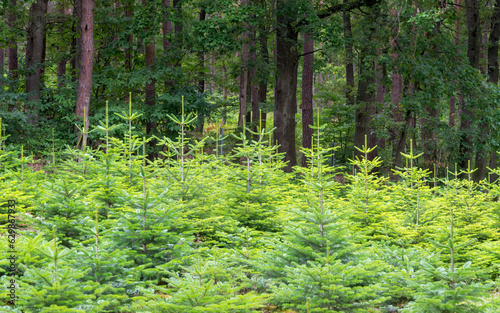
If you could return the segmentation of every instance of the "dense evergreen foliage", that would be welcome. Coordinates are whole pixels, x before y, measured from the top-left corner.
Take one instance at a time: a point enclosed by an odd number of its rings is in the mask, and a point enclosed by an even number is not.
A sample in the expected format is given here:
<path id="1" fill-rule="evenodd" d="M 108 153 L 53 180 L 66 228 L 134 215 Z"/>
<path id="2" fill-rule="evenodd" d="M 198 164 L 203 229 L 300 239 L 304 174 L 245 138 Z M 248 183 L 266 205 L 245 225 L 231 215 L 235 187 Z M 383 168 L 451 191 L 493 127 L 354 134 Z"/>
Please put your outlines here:
<path id="1" fill-rule="evenodd" d="M 148 139 L 133 136 L 132 126 L 121 138 L 102 136 L 108 149 L 96 150 L 86 147 L 84 151 L 67 148 L 54 154 L 54 159 L 39 171 L 33 169 L 33 160 L 8 149 L 1 150 L 1 188 L 4 207 L 9 199 L 17 200 L 16 274 L 9 272 L 9 261 L 4 259 L 0 262 L 2 286 L 15 278 L 16 306 L 7 306 L 8 290 L 2 289 L 2 311 L 10 312 L 382 312 L 497 312 L 500 308 L 500 298 L 497 293 L 499 237 L 498 225 L 500 188 L 497 182 L 474 183 L 471 170 L 461 173 L 451 169 L 446 179 L 437 179 L 413 164 L 421 155 L 412 151 L 403 155 L 409 165 L 394 171 L 400 181 L 391 182 L 373 171 L 384 161 L 367 157 L 373 148 L 359 147 L 361 157 L 352 160 L 353 173 L 329 165 L 333 151 L 322 147 L 323 127 L 316 127 L 315 147 L 303 151 L 310 161 L 309 168 L 297 167 L 293 173 L 283 173 L 282 157 L 268 141 L 271 131 L 245 129 L 235 137 L 236 147 L 230 154 L 219 154 L 219 149 L 209 152 L 211 138 L 191 139 L 181 132 L 177 140 L 156 138 L 163 150 L 162 157 L 150 160 L 145 152 Z M 171 116 L 183 131 L 193 118 Z M 9 221 L 2 211 L 2 232 L 7 235 Z M 2 251 L 10 249 L 6 235 L 1 239 Z M 123 114 L 125 124 L 136 113 Z M 109 123 L 90 128 L 110 129 Z"/>

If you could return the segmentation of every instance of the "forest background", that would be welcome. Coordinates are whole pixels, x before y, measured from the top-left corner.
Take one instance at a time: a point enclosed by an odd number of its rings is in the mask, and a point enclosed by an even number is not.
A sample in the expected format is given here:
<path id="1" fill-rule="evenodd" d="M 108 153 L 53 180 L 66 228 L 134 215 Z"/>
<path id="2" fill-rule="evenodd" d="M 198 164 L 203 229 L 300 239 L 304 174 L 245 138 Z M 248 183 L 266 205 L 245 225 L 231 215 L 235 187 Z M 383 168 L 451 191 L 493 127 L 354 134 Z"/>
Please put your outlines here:
<path id="1" fill-rule="evenodd" d="M 385 161 L 385 170 L 402 165 L 401 152 L 407 151 L 410 138 L 423 153 L 422 166 L 443 175 L 447 168 L 458 162 L 459 169 L 466 169 L 469 160 L 477 170 L 473 176 L 476 181 L 486 178 L 487 167 L 496 168 L 496 152 L 499 148 L 498 120 L 498 42 L 500 35 L 500 7 L 497 1 L 347 1 L 340 2 L 284 1 L 120 1 L 24 1 L 11 0 L 0 3 L 0 84 L 1 114 L 7 145 L 23 145 L 39 157 L 49 154 L 50 145 L 46 140 L 54 129 L 57 146 L 87 144 L 95 148 L 102 143 L 97 133 L 80 133 L 75 124 L 95 125 L 103 118 L 106 100 L 112 113 L 126 110 L 130 93 L 135 109 L 142 114 L 136 131 L 147 136 L 174 136 L 176 131 L 175 125 L 167 118 L 167 114 L 180 114 L 180 95 L 186 96 L 187 111 L 198 113 L 196 132 L 217 131 L 245 123 L 254 128 L 259 119 L 270 127 L 275 126 L 272 142 L 279 144 L 279 152 L 285 153 L 288 172 L 296 163 L 307 165 L 298 152 L 298 147 L 311 148 L 314 107 L 320 108 L 322 122 L 328 124 L 326 139 L 333 146 L 341 147 L 336 154 L 337 164 L 347 164 L 368 135 L 368 146 L 379 146 L 369 157 L 380 155 Z M 148 155 L 159 155 L 153 141 L 148 148 Z"/>

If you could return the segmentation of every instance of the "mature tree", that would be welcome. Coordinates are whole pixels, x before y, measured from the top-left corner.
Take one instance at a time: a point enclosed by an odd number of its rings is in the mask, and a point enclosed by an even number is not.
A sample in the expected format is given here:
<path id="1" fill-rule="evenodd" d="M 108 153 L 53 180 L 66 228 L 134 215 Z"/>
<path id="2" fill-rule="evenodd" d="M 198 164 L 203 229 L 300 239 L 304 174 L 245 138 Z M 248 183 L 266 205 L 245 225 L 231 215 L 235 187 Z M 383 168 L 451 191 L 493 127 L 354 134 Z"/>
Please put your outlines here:
<path id="1" fill-rule="evenodd" d="M 12 79 L 16 79 L 18 76 L 18 46 L 16 36 L 12 35 L 9 36 L 8 49 L 8 66 L 9 74 Z M 10 7 L 8 15 L 8 24 L 11 28 L 11 34 L 14 34 L 16 32 L 15 25 L 16 27 L 17 16 L 15 10 L 17 4 L 17 0 L 10 0 L 11 7 Z"/>
<path id="2" fill-rule="evenodd" d="M 276 33 L 276 82 L 275 97 L 274 124 L 276 128 L 274 132 L 274 138 L 279 145 L 278 151 L 285 154 L 285 161 L 288 162 L 285 171 L 291 173 L 292 167 L 296 165 L 296 156 L 295 133 L 296 124 L 295 115 L 297 111 L 297 101 L 296 97 L 297 87 L 298 51 L 298 32 L 295 27 L 297 12 L 296 2 L 291 0 L 277 0 L 276 20 L 277 24 Z"/>
<path id="3" fill-rule="evenodd" d="M 93 61 L 94 51 L 94 0 L 82 0 L 81 22 L 80 27 L 81 37 L 80 41 L 81 41 L 80 71 L 79 75 L 76 108 L 76 115 L 84 121 L 84 134 L 80 133 L 79 136 L 79 141 L 81 141 L 82 148 L 86 147 L 87 139 L 88 118 L 90 105 L 90 100 L 92 88 Z"/>
<path id="4" fill-rule="evenodd" d="M 26 50 L 26 65 L 28 73 L 26 80 L 26 91 L 28 94 L 28 100 L 35 101 L 40 98 L 40 89 L 42 69 L 42 61 L 45 50 L 45 27 L 46 23 L 45 19 L 47 11 L 47 6 L 48 0 L 38 0 L 32 4 L 30 10 L 30 19 L 28 29 L 28 34 Z M 31 121 L 36 123 L 37 118 Z M 36 110 L 36 106 L 32 109 Z"/>
<path id="5" fill-rule="evenodd" d="M 311 148 L 312 142 L 313 130 L 310 126 L 314 124 L 313 121 L 313 78 L 314 44 L 311 33 L 303 33 L 304 45 L 303 67 L 302 74 L 302 103 L 301 107 L 302 113 L 302 144 L 303 148 Z M 303 156 L 302 161 L 302 167 L 307 166 L 307 158 Z"/>

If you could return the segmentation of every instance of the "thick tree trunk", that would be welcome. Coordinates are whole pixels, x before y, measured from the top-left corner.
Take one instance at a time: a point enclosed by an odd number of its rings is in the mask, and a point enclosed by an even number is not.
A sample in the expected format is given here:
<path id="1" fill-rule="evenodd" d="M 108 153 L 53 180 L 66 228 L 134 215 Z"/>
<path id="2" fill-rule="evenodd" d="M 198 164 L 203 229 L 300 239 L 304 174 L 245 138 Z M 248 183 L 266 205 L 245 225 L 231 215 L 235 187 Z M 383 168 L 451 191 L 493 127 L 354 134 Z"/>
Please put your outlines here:
<path id="1" fill-rule="evenodd" d="M 17 39 L 13 36 L 9 38 L 8 49 L 8 66 L 9 74 L 11 79 L 17 79 L 18 77 L 18 48 Z M 9 11 L 8 20 L 9 25 L 16 25 L 17 17 L 14 10 Z M 10 0 L 12 6 L 16 8 L 17 0 Z M 14 89 L 13 85 L 11 89 Z"/>
<path id="2" fill-rule="evenodd" d="M 276 128 L 274 132 L 274 139 L 280 144 L 278 151 L 285 154 L 285 161 L 288 163 L 284 170 L 287 172 L 292 172 L 292 167 L 296 165 L 296 156 L 295 133 L 296 124 L 295 117 L 297 110 L 297 101 L 296 97 L 297 85 L 298 53 L 297 49 L 298 43 L 298 33 L 294 27 L 290 12 L 284 8 L 290 5 L 286 3 L 286 0 L 279 0 L 277 4 L 276 55 L 277 59 L 275 96 L 274 125 Z"/>
<path id="3" fill-rule="evenodd" d="M 78 86 L 76 108 L 76 115 L 81 118 L 79 123 L 81 126 L 81 120 L 84 120 L 85 130 L 86 131 L 88 127 L 88 119 L 92 86 L 93 61 L 94 49 L 94 16 L 93 9 L 95 0 L 82 0 L 82 17 L 80 26 L 81 38 L 81 56 L 80 60 L 81 64 L 78 82 Z M 86 146 L 87 140 L 87 134 L 83 134 L 79 133 L 79 140 L 81 140 L 82 148 Z"/>
<path id="4" fill-rule="evenodd" d="M 26 66 L 28 74 L 26 80 L 26 91 L 28 94 L 28 101 L 36 101 L 40 99 L 40 89 L 42 69 L 42 63 L 44 55 L 45 45 L 44 46 L 45 28 L 45 18 L 47 11 L 47 0 L 38 0 L 30 7 L 30 17 L 26 50 Z M 38 119 L 35 115 L 30 115 L 30 123 L 37 123 Z M 33 107 L 34 112 L 37 107 Z"/>
<path id="5" fill-rule="evenodd" d="M 366 68 L 366 50 L 361 52 L 359 67 L 359 78 L 356 102 L 359 106 L 355 112 L 355 124 L 354 145 L 360 148 L 365 145 L 365 135 L 370 139 L 370 126 L 372 107 L 374 100 L 374 92 L 370 87 L 375 81 L 374 76 L 364 72 L 374 73 L 373 64 L 371 69 Z M 357 150 L 355 150 L 355 156 L 361 157 L 361 153 Z M 370 140 L 367 146 L 372 147 L 375 143 Z"/>
<path id="6" fill-rule="evenodd" d="M 303 69 L 302 74 L 302 103 L 301 107 L 302 113 L 302 147 L 306 149 L 311 149 L 312 144 L 313 129 L 309 126 L 314 125 L 313 118 L 313 71 L 314 53 L 313 55 L 314 48 L 314 44 L 311 33 L 303 33 L 304 45 Z M 302 167 L 308 166 L 308 160 L 304 155 L 302 158 Z"/>
<path id="7" fill-rule="evenodd" d="M 478 0 L 465 0 L 466 8 L 467 30 L 468 36 L 467 55 L 470 65 L 474 68 L 479 69 L 481 37 L 481 27 L 479 17 L 479 5 Z M 473 139 L 471 129 L 473 121 L 473 112 L 470 104 L 464 101 L 464 103 L 461 108 L 460 123 L 460 138 L 459 153 L 461 157 L 460 167 L 463 169 L 467 169 L 468 161 L 472 159 L 473 153 Z"/>

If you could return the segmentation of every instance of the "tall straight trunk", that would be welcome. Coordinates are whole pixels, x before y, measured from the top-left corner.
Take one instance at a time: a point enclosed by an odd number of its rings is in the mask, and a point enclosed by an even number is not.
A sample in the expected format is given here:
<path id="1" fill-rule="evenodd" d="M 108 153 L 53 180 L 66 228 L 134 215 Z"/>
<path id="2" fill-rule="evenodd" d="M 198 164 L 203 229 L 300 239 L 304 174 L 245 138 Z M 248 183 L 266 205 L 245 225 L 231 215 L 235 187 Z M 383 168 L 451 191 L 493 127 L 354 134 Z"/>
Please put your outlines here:
<path id="1" fill-rule="evenodd" d="M 260 34 L 261 49 L 260 54 L 262 64 L 267 68 L 267 66 L 269 63 L 269 57 L 267 41 L 268 41 L 268 36 L 265 31 L 261 31 Z M 268 79 L 267 71 L 266 73 L 261 79 L 259 83 L 258 96 L 259 106 L 266 103 L 267 99 Z M 266 112 L 262 112 L 260 117 L 262 122 L 262 127 L 266 129 Z"/>
<path id="2" fill-rule="evenodd" d="M 252 25 L 250 28 L 249 49 L 250 53 L 249 57 L 250 63 L 249 78 L 249 82 L 251 86 L 251 102 L 253 123 L 253 127 L 254 131 L 257 130 L 257 126 L 259 123 L 259 108 L 260 110 L 259 101 L 259 83 L 256 77 L 256 62 L 257 58 L 256 51 L 256 43 L 255 38 L 256 36 L 255 29 Z"/>
<path id="3" fill-rule="evenodd" d="M 448 123 L 450 128 L 454 128 L 456 124 L 456 103 L 458 97 L 459 107 L 463 106 L 462 101 L 463 103 L 463 98 L 461 94 L 460 89 L 457 96 L 453 95 L 450 97 L 449 114 Z M 454 43 L 458 46 L 460 42 L 460 29 L 461 21 L 457 20 L 455 23 L 455 34 Z M 454 0 L 454 4 L 457 12 L 457 14 L 462 4 L 462 0 Z"/>
<path id="4" fill-rule="evenodd" d="M 392 114 L 395 127 L 391 131 L 391 141 L 393 144 L 394 167 L 402 167 L 402 157 L 401 153 L 403 152 L 406 141 L 407 131 L 408 124 L 403 121 L 403 109 L 401 105 L 402 91 L 403 86 L 399 66 L 395 65 L 392 72 Z M 394 64 L 398 64 L 400 56 L 398 52 L 399 46 L 399 42 L 397 38 L 399 38 L 399 28 L 392 29 L 392 34 L 390 39 L 391 51 L 391 57 Z M 398 18 L 396 10 L 392 9 L 389 11 L 396 20 Z M 400 24 L 395 23 L 396 25 Z"/>
<path id="5" fill-rule="evenodd" d="M 5 50 L 2 48 L 0 48 L 0 77 L 3 78 L 4 70 L 5 54 Z M 0 80 L 0 86 L 3 86 L 3 81 Z"/>
<path id="6" fill-rule="evenodd" d="M 180 0 L 172 0 L 172 4 L 174 8 L 174 12 L 175 20 L 174 24 L 175 44 L 177 49 L 182 50 L 183 42 L 183 18 L 182 1 Z M 175 61 L 175 66 L 180 66 L 180 58 L 176 63 Z"/>
<path id="7" fill-rule="evenodd" d="M 169 20 L 168 10 L 171 6 L 171 0 L 164 0 L 164 4 L 167 10 L 166 11 L 163 18 L 162 28 L 163 36 L 163 47 L 165 56 L 168 53 L 172 47 L 172 43 L 168 40 L 168 38 L 173 31 L 172 27 L 172 23 L 170 19 Z M 165 91 L 168 92 L 170 87 L 169 85 L 171 84 L 171 80 L 167 78 L 164 83 L 165 87 Z M 172 67 L 171 63 L 166 66 Z"/>
<path id="8" fill-rule="evenodd" d="M 289 11 L 286 7 L 291 5 L 285 0 L 278 0 L 276 17 L 277 21 L 276 38 L 276 81 L 275 94 L 274 125 L 276 128 L 274 132 L 274 139 L 278 142 L 279 146 L 278 151 L 285 154 L 285 160 L 288 165 L 284 168 L 285 172 L 291 172 L 296 163 L 295 127 L 296 127 L 295 115 L 297 111 L 297 101 L 296 97 L 297 87 L 298 51 L 297 52 L 298 40 L 298 35 L 297 31 L 294 27 L 292 18 Z"/>
<path id="9" fill-rule="evenodd" d="M 9 74 L 11 79 L 17 79 L 18 77 L 18 47 L 17 40 L 14 36 L 9 37 L 8 50 L 8 66 Z M 13 27 L 16 25 L 17 17 L 16 13 L 13 8 L 12 10 L 9 10 L 8 19 L 8 23 Z M 12 7 L 15 8 L 17 4 L 17 0 L 10 0 Z M 14 87 L 10 88 L 14 90 Z"/>
<path id="10" fill-rule="evenodd" d="M 71 60 L 72 72 L 72 77 L 75 81 L 78 76 L 79 78 L 78 72 L 80 69 L 80 64 L 82 56 L 82 30 L 81 26 L 82 22 L 82 10 L 83 0 L 74 0 L 73 15 L 74 22 L 73 25 L 74 28 L 71 48 L 73 56 Z"/>
<path id="11" fill-rule="evenodd" d="M 355 86 L 354 75 L 353 52 L 352 36 L 351 17 L 349 11 L 343 11 L 343 20 L 344 34 L 346 41 L 345 47 L 346 53 L 346 63 L 345 67 L 346 77 L 346 105 L 354 105 L 354 90 Z M 318 79 L 321 80 L 321 78 Z"/>
<path id="12" fill-rule="evenodd" d="M 154 36 L 145 43 L 145 64 L 146 68 L 149 72 L 153 72 L 153 68 L 155 61 L 155 47 Z M 151 107 L 155 105 L 155 79 L 153 78 L 151 73 L 151 78 L 147 79 L 145 83 L 145 104 Z M 146 134 L 150 135 L 156 127 L 156 122 L 151 120 L 151 115 L 146 124 Z M 152 145 L 153 141 L 150 142 Z"/>
<path id="13" fill-rule="evenodd" d="M 28 29 L 28 34 L 26 50 L 26 65 L 28 74 L 26 80 L 26 92 L 28 95 L 28 101 L 35 101 L 40 99 L 40 89 L 42 69 L 42 63 L 44 55 L 45 45 L 45 18 L 47 11 L 47 0 L 38 0 L 30 6 L 30 19 Z M 30 123 L 37 123 L 38 119 L 36 116 L 30 114 Z M 35 106 L 32 110 L 36 110 Z"/>
<path id="14" fill-rule="evenodd" d="M 370 68 L 367 68 L 368 62 L 365 61 L 367 57 L 367 49 L 363 49 L 361 52 L 359 66 L 359 78 L 357 95 L 356 100 L 358 107 L 355 112 L 355 124 L 354 145 L 360 148 L 365 145 L 365 135 L 370 139 L 367 146 L 372 147 L 375 143 L 371 142 L 370 129 L 371 131 L 371 120 L 372 108 L 374 100 L 374 92 L 370 87 L 374 82 L 373 71 L 374 73 L 373 63 L 371 63 Z M 355 155 L 360 157 L 361 153 L 357 150 L 355 150 Z"/>
<path id="15" fill-rule="evenodd" d="M 467 54 L 470 65 L 474 68 L 479 69 L 481 37 L 481 27 L 479 17 L 479 5 L 478 0 L 465 0 L 466 8 L 467 31 L 468 35 Z M 473 112 L 470 104 L 464 101 L 464 103 L 461 108 L 460 123 L 460 138 L 459 153 L 462 158 L 460 165 L 461 169 L 466 169 L 468 165 L 468 161 L 473 157 L 473 139 L 471 129 L 473 122 Z"/>
<path id="16" fill-rule="evenodd" d="M 242 39 L 241 60 L 241 67 L 239 85 L 239 106 L 238 125 L 243 125 L 247 111 L 247 106 L 248 98 L 247 100 L 249 72 L 248 66 L 249 54 L 249 50 L 248 33 L 246 30 L 248 26 L 245 22 L 243 25 Z M 241 7 L 247 6 L 248 0 L 241 0 Z"/>
<path id="17" fill-rule="evenodd" d="M 133 40 L 133 36 L 134 35 L 130 34 L 127 37 L 127 44 L 125 50 L 125 69 L 130 72 L 132 69 L 133 64 L 132 63 L 132 56 Z M 127 19 L 132 20 L 133 14 L 133 10 L 131 6 L 128 6 L 126 9 L 125 14 L 127 18 Z"/>
<path id="18" fill-rule="evenodd" d="M 64 84 L 63 79 L 64 79 L 64 75 L 66 75 L 66 69 L 67 59 L 63 56 L 57 63 L 57 83 L 58 89 L 62 88 Z M 57 12 L 62 15 L 65 15 L 66 13 L 63 3 L 59 2 L 57 2 Z M 64 31 L 63 28 L 64 27 L 60 27 L 59 26 L 58 31 L 62 33 Z M 65 48 L 61 48 L 60 53 L 61 53 L 65 52 Z"/>
<path id="19" fill-rule="evenodd" d="M 80 70 L 78 82 L 78 86 L 76 108 L 76 115 L 84 121 L 85 129 L 84 127 L 85 133 L 88 127 L 88 119 L 92 86 L 93 63 L 94 47 L 94 14 L 93 12 L 95 0 L 82 0 L 81 21 L 80 27 L 81 37 L 81 47 Z M 82 149 L 86 146 L 87 140 L 87 134 L 83 134 L 79 133 L 79 138 L 82 144 Z"/>
<path id="20" fill-rule="evenodd" d="M 303 33 L 304 47 L 303 67 L 302 76 L 302 103 L 301 107 L 302 113 L 302 144 L 303 148 L 310 149 L 312 144 L 313 129 L 309 126 L 314 125 L 313 118 L 313 84 L 314 76 L 313 78 L 314 44 L 311 33 Z M 304 155 L 302 158 L 302 167 L 307 167 L 307 159 Z"/>
<path id="21" fill-rule="evenodd" d="M 198 55 L 200 64 L 199 74 L 200 78 L 199 77 L 198 86 L 199 92 L 203 94 L 205 91 L 205 84 L 206 86 L 205 75 L 204 70 L 206 65 L 205 58 L 205 54 L 202 50 Z M 201 112 L 198 116 L 198 122 L 197 131 L 201 133 L 203 133 L 204 127 L 205 117 Z M 205 10 L 201 7 L 199 14 L 199 22 L 203 22 L 206 18 L 206 14 Z"/>

